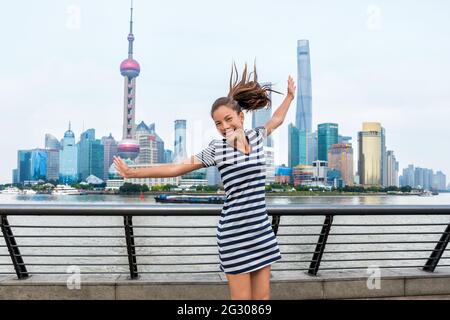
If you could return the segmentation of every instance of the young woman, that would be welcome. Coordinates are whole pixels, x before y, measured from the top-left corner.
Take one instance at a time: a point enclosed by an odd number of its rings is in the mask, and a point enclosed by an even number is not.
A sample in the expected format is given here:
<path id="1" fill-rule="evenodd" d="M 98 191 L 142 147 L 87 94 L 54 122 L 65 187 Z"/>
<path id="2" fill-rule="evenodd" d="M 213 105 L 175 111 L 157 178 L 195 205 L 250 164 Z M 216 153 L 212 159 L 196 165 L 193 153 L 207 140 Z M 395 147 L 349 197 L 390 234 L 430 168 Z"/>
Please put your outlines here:
<path id="1" fill-rule="evenodd" d="M 295 87 L 293 79 L 289 76 L 288 81 L 287 95 L 272 117 L 265 125 L 249 130 L 244 130 L 244 112 L 253 111 L 266 107 L 270 102 L 268 92 L 273 90 L 266 86 L 261 86 L 257 81 L 256 68 L 253 72 L 253 80 L 247 73 L 247 65 L 240 79 L 235 65 L 230 78 L 230 90 L 227 97 L 218 98 L 212 106 L 211 115 L 218 131 L 224 138 L 220 140 L 212 140 L 204 150 L 179 163 L 168 164 L 147 168 L 130 168 L 118 156 L 113 159 L 119 174 L 125 178 L 144 177 L 170 177 L 179 176 L 202 167 L 217 166 L 220 173 L 226 195 L 226 200 L 223 206 L 217 229 L 217 240 L 219 251 L 220 269 L 227 275 L 231 299 L 251 299 L 264 300 L 270 298 L 270 265 L 281 258 L 277 241 L 268 218 L 265 202 L 265 162 L 263 146 L 265 138 L 283 123 L 289 107 L 294 98 Z"/>

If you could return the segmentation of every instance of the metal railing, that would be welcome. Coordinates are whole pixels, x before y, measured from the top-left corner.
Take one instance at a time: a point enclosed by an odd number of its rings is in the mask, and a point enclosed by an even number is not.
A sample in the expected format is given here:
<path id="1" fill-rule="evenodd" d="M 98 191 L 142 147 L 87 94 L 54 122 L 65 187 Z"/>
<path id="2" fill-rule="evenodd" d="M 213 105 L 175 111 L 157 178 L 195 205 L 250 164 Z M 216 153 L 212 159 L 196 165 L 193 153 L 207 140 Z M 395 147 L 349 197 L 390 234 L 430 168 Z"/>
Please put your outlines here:
<path id="1" fill-rule="evenodd" d="M 216 237 L 216 223 L 220 214 L 221 205 L 112 205 L 108 204 L 70 205 L 66 204 L 48 205 L 27 204 L 23 205 L 0 205 L 1 228 L 4 241 L 0 241 L 0 274 L 16 274 L 19 279 L 24 279 L 33 274 L 68 274 L 67 268 L 75 266 L 84 274 L 128 274 L 132 280 L 143 274 L 194 273 L 219 273 Z M 450 267 L 447 246 L 450 239 L 450 205 L 428 206 L 369 206 L 290 205 L 286 206 L 268 206 L 268 212 L 272 219 L 272 226 L 277 236 L 283 258 L 272 267 L 272 272 L 293 271 L 304 271 L 314 276 L 321 270 L 363 269 L 375 266 L 381 268 L 420 268 L 425 271 L 433 272 L 436 267 Z"/>

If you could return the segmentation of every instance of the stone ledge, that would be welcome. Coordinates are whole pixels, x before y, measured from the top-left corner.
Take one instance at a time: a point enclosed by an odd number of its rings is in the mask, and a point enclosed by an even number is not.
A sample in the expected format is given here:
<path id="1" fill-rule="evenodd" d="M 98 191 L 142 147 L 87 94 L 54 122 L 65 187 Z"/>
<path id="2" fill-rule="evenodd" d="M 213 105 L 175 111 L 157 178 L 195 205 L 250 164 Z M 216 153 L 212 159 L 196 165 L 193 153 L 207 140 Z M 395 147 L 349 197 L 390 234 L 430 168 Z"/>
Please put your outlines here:
<path id="1" fill-rule="evenodd" d="M 70 275 L 49 276 L 45 275 L 33 275 L 27 279 L 19 280 L 14 276 L 8 276 L 0 278 L 0 299 L 104 299 L 108 300 L 121 299 L 153 299 L 157 300 L 172 299 L 194 300 L 225 299 L 229 298 L 228 288 L 225 275 L 218 273 L 212 274 L 145 274 L 133 281 L 126 275 L 81 275 L 81 288 L 72 290 L 67 287 L 67 280 Z M 398 270 L 388 270 L 382 269 L 379 289 L 370 290 L 367 285 L 368 274 L 364 270 L 354 271 L 321 272 L 318 276 L 311 276 L 304 272 L 273 272 L 271 279 L 271 293 L 272 299 L 286 299 L 290 300 L 305 299 L 347 299 L 386 298 L 390 297 L 403 298 L 434 295 L 450 295 L 450 269 L 445 270 L 440 269 L 435 273 L 431 273 L 420 270 L 409 270 L 405 272 Z"/>

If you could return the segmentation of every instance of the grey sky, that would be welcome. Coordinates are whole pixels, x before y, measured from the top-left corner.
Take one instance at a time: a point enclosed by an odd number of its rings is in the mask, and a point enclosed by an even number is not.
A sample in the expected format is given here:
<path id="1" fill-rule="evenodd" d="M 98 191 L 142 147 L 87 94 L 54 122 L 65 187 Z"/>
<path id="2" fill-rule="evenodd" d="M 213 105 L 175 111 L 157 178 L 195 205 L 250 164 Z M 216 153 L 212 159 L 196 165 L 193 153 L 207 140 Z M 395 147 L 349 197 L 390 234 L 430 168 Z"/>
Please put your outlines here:
<path id="1" fill-rule="evenodd" d="M 286 81 L 289 73 L 296 79 L 296 43 L 298 39 L 309 39 L 311 51 L 313 103 L 313 127 L 322 122 L 338 122 L 340 134 L 352 136 L 356 154 L 357 132 L 365 121 L 380 121 L 387 131 L 387 149 L 393 149 L 402 169 L 410 163 L 450 173 L 450 151 L 447 140 L 450 136 L 450 41 L 450 2 L 437 0 L 416 2 L 396 0 L 384 1 L 347 0 L 337 1 L 266 0 L 190 1 L 159 1 L 135 0 L 135 57 L 141 65 L 141 74 L 137 81 L 136 121 L 155 122 L 157 131 L 169 149 L 173 149 L 173 120 L 188 119 L 188 153 L 197 152 L 217 135 L 209 115 L 210 106 L 215 99 L 226 94 L 231 60 L 235 60 L 239 66 L 256 59 L 261 81 L 273 81 L 276 90 L 286 92 Z M 78 141 L 82 128 L 96 128 L 97 139 L 111 132 L 116 139 L 121 139 L 123 84 L 118 65 L 127 55 L 127 40 L 129 13 L 129 0 L 65 1 L 61 0 L 19 1 L 1 1 L 0 34 L 2 40 L 0 86 L 0 101 L 3 157 L 0 168 L 0 183 L 11 182 L 11 169 L 16 168 L 17 150 L 44 146 L 44 133 L 50 133 L 61 139 L 70 120 Z M 295 119 L 295 100 L 284 124 L 274 134 L 276 164 L 287 163 L 287 125 Z M 283 97 L 274 95 L 275 108 Z M 247 128 L 251 125 L 249 113 L 246 122 Z"/>

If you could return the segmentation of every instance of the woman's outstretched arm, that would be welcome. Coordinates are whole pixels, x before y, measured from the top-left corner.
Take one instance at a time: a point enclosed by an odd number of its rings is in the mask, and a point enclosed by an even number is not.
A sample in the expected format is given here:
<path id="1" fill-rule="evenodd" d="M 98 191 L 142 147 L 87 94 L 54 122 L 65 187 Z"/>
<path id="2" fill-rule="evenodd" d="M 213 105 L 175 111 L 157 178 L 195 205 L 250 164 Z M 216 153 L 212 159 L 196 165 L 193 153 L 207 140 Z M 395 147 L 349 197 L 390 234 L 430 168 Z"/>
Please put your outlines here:
<path id="1" fill-rule="evenodd" d="M 202 168 L 203 164 L 193 156 L 177 163 L 164 164 L 152 167 L 140 168 L 131 168 L 119 157 L 114 157 L 114 163 L 117 170 L 120 175 L 125 178 L 153 178 L 174 177 L 179 176 L 192 171 Z"/>
<path id="2" fill-rule="evenodd" d="M 291 76 L 289 76 L 288 81 L 288 87 L 287 94 L 284 100 L 281 105 L 277 108 L 272 117 L 265 125 L 265 127 L 267 132 L 267 136 L 273 132 L 273 131 L 282 124 L 285 118 L 290 105 L 294 98 L 295 94 L 295 90 L 296 88 L 293 80 Z"/>

